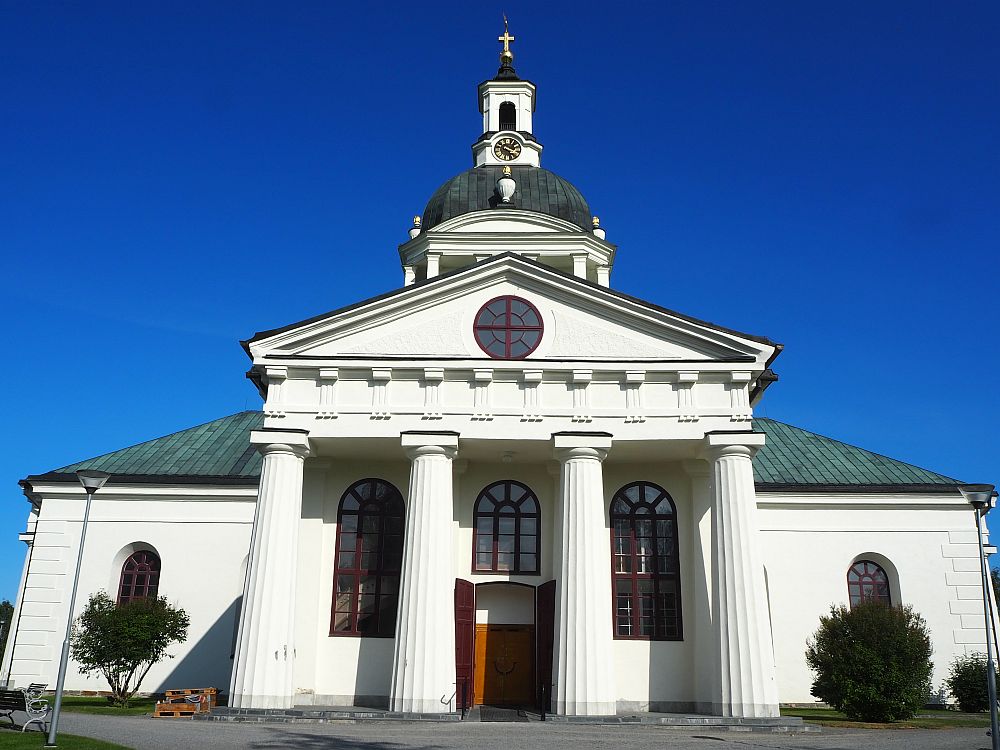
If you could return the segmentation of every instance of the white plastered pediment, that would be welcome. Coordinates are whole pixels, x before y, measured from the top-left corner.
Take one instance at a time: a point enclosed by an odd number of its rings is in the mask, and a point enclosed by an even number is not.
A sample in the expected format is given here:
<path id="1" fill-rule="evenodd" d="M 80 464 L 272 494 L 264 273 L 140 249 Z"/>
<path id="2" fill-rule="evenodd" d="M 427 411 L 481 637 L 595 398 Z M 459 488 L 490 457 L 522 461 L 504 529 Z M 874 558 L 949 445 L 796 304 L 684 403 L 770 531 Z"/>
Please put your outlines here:
<path id="1" fill-rule="evenodd" d="M 532 302 L 542 315 L 545 330 L 540 345 L 526 360 L 658 360 L 709 361 L 749 357 L 762 362 L 773 350 L 774 346 L 674 314 L 598 287 L 513 256 L 500 256 L 488 262 L 320 318 L 253 339 L 249 344 L 254 357 L 306 356 L 312 358 L 364 357 L 451 358 L 485 359 L 473 336 L 474 317 L 483 304 L 501 295 L 516 295 Z"/>

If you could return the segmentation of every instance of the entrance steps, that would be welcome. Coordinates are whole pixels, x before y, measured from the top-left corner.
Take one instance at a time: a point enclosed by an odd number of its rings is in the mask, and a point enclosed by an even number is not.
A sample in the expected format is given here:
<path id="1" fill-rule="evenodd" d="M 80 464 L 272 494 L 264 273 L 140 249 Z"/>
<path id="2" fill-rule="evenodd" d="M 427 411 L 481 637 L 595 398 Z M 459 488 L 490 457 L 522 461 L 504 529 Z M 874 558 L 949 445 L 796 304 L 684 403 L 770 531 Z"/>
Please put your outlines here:
<path id="1" fill-rule="evenodd" d="M 196 714 L 193 720 L 250 723 L 326 723 L 330 722 L 361 723 L 403 721 L 436 722 L 458 722 L 463 720 L 460 712 L 440 713 L 405 713 L 369 708 L 350 706 L 343 707 L 305 706 L 291 709 L 242 709 L 218 707 L 207 713 Z M 714 731 L 781 733 L 797 733 L 820 732 L 819 726 L 807 724 L 799 717 L 751 718 L 720 717 L 692 714 L 645 713 L 598 717 L 570 717 L 547 714 L 544 722 L 556 725 L 602 725 L 655 726 L 665 728 L 688 729 L 701 728 Z M 524 717 L 521 721 L 540 722 L 541 716 L 536 711 L 519 711 Z M 482 721 L 479 706 L 467 712 L 465 720 Z"/>

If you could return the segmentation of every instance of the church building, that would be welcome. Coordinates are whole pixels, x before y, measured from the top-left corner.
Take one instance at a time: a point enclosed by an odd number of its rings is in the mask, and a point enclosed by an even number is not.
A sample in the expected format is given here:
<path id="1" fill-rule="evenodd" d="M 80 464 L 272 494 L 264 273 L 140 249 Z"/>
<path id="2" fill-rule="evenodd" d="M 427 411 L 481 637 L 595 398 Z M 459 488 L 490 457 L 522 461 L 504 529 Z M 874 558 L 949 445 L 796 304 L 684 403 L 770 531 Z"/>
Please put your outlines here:
<path id="1" fill-rule="evenodd" d="M 805 643 L 832 604 L 873 600 L 914 606 L 934 634 L 934 701 L 947 699 L 941 684 L 955 655 L 984 650 L 985 632 L 976 525 L 958 480 L 753 414 L 777 379 L 771 368 L 783 346 L 767 338 L 714 325 L 616 290 L 612 273 L 618 251 L 579 189 L 542 166 L 543 145 L 534 135 L 536 85 L 516 74 L 506 30 L 499 70 L 476 89 L 483 130 L 472 146 L 472 167 L 441 184 L 399 248 L 400 276 L 387 293 L 251 336 L 243 344 L 262 407 L 24 479 L 26 556 L 0 683 L 55 683 L 86 497 L 73 472 L 86 467 L 113 474 L 93 498 L 75 615 L 102 588 L 122 602 L 159 593 L 191 615 L 190 638 L 148 674 L 142 690 L 218 686 L 233 707 L 372 706 L 407 713 L 446 713 L 468 705 L 520 706 L 574 717 L 667 710 L 733 717 L 774 717 L 780 703 L 813 703 Z M 101 678 L 83 676 L 70 664 L 68 690 L 107 690 Z"/>

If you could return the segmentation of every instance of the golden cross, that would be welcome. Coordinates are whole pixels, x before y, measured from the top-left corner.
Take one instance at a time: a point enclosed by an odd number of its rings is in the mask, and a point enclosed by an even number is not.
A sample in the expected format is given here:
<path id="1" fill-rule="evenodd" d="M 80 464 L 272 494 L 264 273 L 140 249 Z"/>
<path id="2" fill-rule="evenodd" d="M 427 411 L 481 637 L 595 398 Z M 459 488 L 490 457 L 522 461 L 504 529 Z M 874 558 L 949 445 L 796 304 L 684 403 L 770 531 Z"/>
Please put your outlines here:
<path id="1" fill-rule="evenodd" d="M 509 34 L 507 17 L 503 14 L 505 30 L 502 36 L 498 37 L 498 41 L 504 42 L 504 52 L 509 53 L 509 43 L 515 41 L 515 37 Z"/>

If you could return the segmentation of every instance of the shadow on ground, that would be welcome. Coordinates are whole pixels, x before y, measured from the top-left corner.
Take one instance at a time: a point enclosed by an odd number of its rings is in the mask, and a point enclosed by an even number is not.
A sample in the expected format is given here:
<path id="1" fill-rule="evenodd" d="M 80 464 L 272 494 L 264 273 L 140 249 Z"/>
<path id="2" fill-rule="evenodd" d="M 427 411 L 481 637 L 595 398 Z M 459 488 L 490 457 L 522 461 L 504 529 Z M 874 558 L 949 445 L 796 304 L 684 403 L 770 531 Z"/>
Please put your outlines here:
<path id="1" fill-rule="evenodd" d="M 424 745 L 418 746 L 378 740 L 371 741 L 348 737 L 317 734 L 275 727 L 266 727 L 271 736 L 267 739 L 248 743 L 245 747 L 264 750 L 268 748 L 283 748 L 294 747 L 300 750 L 318 750 L 332 748 L 339 750 L 396 750 L 404 748 L 408 750 L 442 750 L 442 745 Z"/>

